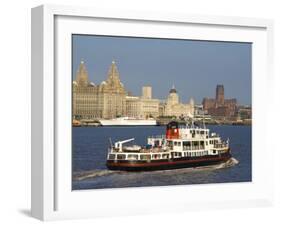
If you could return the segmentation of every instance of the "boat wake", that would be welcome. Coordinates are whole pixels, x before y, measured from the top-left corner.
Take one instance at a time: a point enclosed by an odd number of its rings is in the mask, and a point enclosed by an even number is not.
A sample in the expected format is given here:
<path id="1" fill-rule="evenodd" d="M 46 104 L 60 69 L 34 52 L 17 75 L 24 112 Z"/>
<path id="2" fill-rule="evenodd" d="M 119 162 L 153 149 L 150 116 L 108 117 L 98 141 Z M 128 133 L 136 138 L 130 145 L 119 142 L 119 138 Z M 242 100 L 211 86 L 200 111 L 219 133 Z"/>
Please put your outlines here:
<path id="1" fill-rule="evenodd" d="M 74 173 L 73 176 L 73 180 L 84 180 L 97 177 L 105 176 L 113 174 L 120 174 L 125 173 L 127 172 L 117 171 L 106 170 L 108 169 L 104 170 L 94 170 L 79 172 Z"/>
<path id="2" fill-rule="evenodd" d="M 167 174 L 171 173 L 175 173 L 179 174 L 180 173 L 197 172 L 202 171 L 215 170 L 227 168 L 232 167 L 238 164 L 240 162 L 239 161 L 232 157 L 227 161 L 226 162 L 214 165 L 198 167 L 169 170 L 153 171 L 147 172 L 149 171 L 141 172 L 135 172 L 117 171 L 113 171 L 105 169 L 106 170 L 92 170 L 88 171 L 76 172 L 73 175 L 73 179 L 74 181 L 78 181 L 92 179 L 99 177 L 107 176 L 115 174 L 121 175 L 122 174 L 134 174 L 132 173 L 139 174 L 160 174 L 164 173 Z"/>
<path id="3" fill-rule="evenodd" d="M 219 169 L 228 168 L 233 166 L 239 163 L 239 161 L 232 157 L 233 158 L 231 158 L 227 161 L 223 163 L 212 165 L 208 166 L 196 167 L 197 170 L 204 169 Z"/>

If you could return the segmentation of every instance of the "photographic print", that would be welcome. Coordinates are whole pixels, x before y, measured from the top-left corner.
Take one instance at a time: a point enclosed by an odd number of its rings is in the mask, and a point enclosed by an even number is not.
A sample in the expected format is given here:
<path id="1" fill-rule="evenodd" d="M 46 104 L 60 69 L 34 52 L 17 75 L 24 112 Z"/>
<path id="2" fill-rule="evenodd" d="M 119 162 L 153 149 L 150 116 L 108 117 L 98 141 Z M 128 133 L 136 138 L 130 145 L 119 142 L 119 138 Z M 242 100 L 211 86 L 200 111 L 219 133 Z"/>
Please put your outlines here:
<path id="1" fill-rule="evenodd" d="M 252 43 L 194 40 L 149 38 L 145 37 L 127 37 L 72 34 L 72 90 L 72 190 L 181 185 L 239 182 L 250 182 L 252 178 Z"/>

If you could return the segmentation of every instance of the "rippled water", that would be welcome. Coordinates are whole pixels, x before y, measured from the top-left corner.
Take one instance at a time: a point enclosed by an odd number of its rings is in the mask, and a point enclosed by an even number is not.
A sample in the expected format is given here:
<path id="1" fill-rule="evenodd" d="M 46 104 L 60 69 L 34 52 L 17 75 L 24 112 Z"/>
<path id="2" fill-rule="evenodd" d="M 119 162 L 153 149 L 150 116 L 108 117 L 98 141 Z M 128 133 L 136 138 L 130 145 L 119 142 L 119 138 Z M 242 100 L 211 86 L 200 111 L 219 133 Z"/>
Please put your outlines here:
<path id="1" fill-rule="evenodd" d="M 77 127 L 73 128 L 73 181 L 72 185 L 73 189 L 86 189 L 109 188 L 131 187 L 150 186 L 172 185 L 193 184 L 218 183 L 229 182 L 242 182 L 251 181 L 251 126 L 208 126 L 212 131 L 220 134 L 225 139 L 230 138 L 230 145 L 232 152 L 233 158 L 226 163 L 211 166 L 161 171 L 145 172 L 135 172 L 113 171 L 107 170 L 105 165 L 106 161 L 107 150 L 109 143 L 109 136 L 114 141 L 122 139 L 126 139 L 136 137 L 135 143 L 143 145 L 146 143 L 146 136 L 164 134 L 166 127 Z"/>

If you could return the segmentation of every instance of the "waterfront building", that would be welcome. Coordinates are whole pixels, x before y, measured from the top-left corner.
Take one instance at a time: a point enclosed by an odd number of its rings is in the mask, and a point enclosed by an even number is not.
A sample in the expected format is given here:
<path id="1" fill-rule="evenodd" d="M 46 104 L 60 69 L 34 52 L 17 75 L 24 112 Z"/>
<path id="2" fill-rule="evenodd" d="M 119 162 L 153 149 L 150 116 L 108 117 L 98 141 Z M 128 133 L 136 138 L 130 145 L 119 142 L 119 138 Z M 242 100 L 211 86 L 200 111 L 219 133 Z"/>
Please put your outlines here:
<path id="1" fill-rule="evenodd" d="M 150 86 L 143 86 L 142 89 L 142 98 L 145 99 L 152 99 L 152 87 Z"/>
<path id="2" fill-rule="evenodd" d="M 242 106 L 238 106 L 238 116 L 240 120 L 247 120 L 252 118 L 252 110 L 251 106 L 246 106 L 240 105 Z"/>
<path id="3" fill-rule="evenodd" d="M 85 64 L 82 60 L 76 75 L 76 79 L 73 83 L 73 117 L 77 119 L 85 119 L 108 118 L 113 118 L 124 115 L 126 112 L 126 91 L 123 84 L 121 83 L 119 73 L 116 65 L 114 61 L 112 63 L 109 68 L 107 80 L 102 82 L 100 85 L 96 85 L 93 83 L 89 82 L 87 70 Z"/>
<path id="4" fill-rule="evenodd" d="M 136 96 L 133 96 L 129 95 L 131 96 L 126 96 L 126 114 L 127 112 L 126 116 L 136 118 L 140 118 L 140 114 L 141 110 L 140 111 L 141 106 L 140 103 L 140 97 Z"/>
<path id="5" fill-rule="evenodd" d="M 123 84 L 120 80 L 120 76 L 115 62 L 113 60 L 112 63 L 110 67 L 108 72 L 108 76 L 107 80 L 102 82 L 99 87 L 99 91 L 98 92 L 100 97 L 99 100 L 99 105 L 100 105 L 102 109 L 102 113 L 101 117 L 105 119 L 109 119 L 119 117 L 117 116 L 122 116 L 126 114 L 126 97 L 127 93 L 125 89 Z"/>
<path id="6" fill-rule="evenodd" d="M 75 119 L 82 119 L 87 118 L 85 119 L 96 118 L 101 117 L 101 112 L 102 110 L 98 103 L 99 96 L 98 94 L 98 90 L 97 86 L 93 83 L 89 82 L 87 69 L 86 68 L 85 64 L 82 60 L 79 67 L 79 68 L 76 74 L 76 79 L 73 83 L 73 110 L 72 108 L 74 120 Z"/>
<path id="7" fill-rule="evenodd" d="M 216 90 L 216 97 L 215 99 L 211 98 L 204 98 L 202 102 L 204 110 L 209 114 L 212 116 L 225 117 L 234 117 L 237 113 L 237 100 L 234 98 L 229 99 L 225 99 L 224 94 L 224 86 L 222 85 L 217 85 Z"/>
<path id="8" fill-rule="evenodd" d="M 169 116 L 178 118 L 183 117 L 193 117 L 194 113 L 194 100 L 190 98 L 190 102 L 186 104 L 180 102 L 180 98 L 174 86 L 171 90 L 166 100 L 160 101 L 159 99 L 153 98 L 151 86 L 143 86 L 141 96 L 133 96 L 127 92 L 124 86 L 120 80 L 120 76 L 115 62 L 113 61 L 108 71 L 107 79 L 98 85 L 95 84 L 89 81 L 89 78 L 85 63 L 82 60 L 77 71 L 75 81 L 73 81 L 73 118 L 78 120 L 83 119 L 112 119 L 121 116 L 125 116 L 143 119 L 152 117 L 156 118 L 160 116 Z"/>
<path id="9" fill-rule="evenodd" d="M 160 101 L 157 99 L 152 98 L 152 87 L 150 86 L 146 86 L 142 87 L 142 95 L 140 99 L 140 107 L 141 117 L 145 117 L 143 118 L 149 117 L 153 117 L 155 118 L 159 116 L 159 107 Z"/>
<path id="10" fill-rule="evenodd" d="M 181 103 L 180 100 L 179 96 L 174 86 L 173 86 L 168 95 L 166 103 L 164 105 L 163 116 L 172 116 L 177 118 L 184 117 L 193 117 L 194 115 L 194 100 L 191 98 L 189 103 L 187 104 Z"/>
<path id="11" fill-rule="evenodd" d="M 141 100 L 141 106 L 140 110 L 141 114 L 141 117 L 145 118 L 150 117 L 157 118 L 159 115 L 159 102 L 161 102 L 157 99 L 148 99 L 140 98 Z"/>
<path id="12" fill-rule="evenodd" d="M 217 85 L 216 90 L 216 101 L 217 105 L 222 106 L 220 105 L 224 105 L 224 86 L 222 85 Z"/>
<path id="13" fill-rule="evenodd" d="M 159 116 L 159 107 L 160 101 L 157 99 L 152 98 L 152 87 L 148 86 L 144 86 L 143 88 L 142 86 L 142 94 L 140 97 L 134 96 L 126 96 L 126 115 L 130 117 L 141 118 L 147 118 L 151 117 L 156 118 Z"/>

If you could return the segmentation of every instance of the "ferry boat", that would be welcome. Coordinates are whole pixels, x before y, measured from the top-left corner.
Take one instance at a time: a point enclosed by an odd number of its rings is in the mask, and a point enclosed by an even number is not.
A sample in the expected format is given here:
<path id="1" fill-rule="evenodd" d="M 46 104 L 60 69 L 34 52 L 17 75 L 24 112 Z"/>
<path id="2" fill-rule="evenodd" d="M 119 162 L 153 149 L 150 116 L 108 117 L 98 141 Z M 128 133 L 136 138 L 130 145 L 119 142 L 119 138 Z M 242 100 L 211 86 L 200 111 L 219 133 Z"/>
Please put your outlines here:
<path id="1" fill-rule="evenodd" d="M 173 121 L 166 126 L 166 134 L 147 138 L 147 146 L 142 146 L 128 143 L 134 141 L 134 138 L 118 141 L 111 145 L 108 152 L 106 165 L 108 169 L 113 170 L 138 171 L 163 170 L 193 167 L 203 166 L 221 163 L 228 161 L 231 157 L 231 152 L 229 146 L 229 139 L 223 141 L 219 135 L 215 133 L 210 133 L 209 129 L 204 126 L 200 127 L 193 124 L 180 126 L 177 122 Z"/>
<path id="2" fill-rule="evenodd" d="M 120 117 L 112 119 L 105 120 L 107 119 L 101 120 L 99 120 L 100 124 L 103 126 L 153 126 L 157 125 L 157 124 L 156 120 L 152 118 L 146 119 L 140 119 L 128 117 Z"/>

